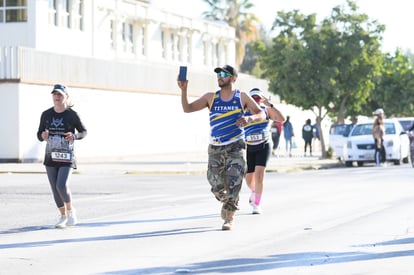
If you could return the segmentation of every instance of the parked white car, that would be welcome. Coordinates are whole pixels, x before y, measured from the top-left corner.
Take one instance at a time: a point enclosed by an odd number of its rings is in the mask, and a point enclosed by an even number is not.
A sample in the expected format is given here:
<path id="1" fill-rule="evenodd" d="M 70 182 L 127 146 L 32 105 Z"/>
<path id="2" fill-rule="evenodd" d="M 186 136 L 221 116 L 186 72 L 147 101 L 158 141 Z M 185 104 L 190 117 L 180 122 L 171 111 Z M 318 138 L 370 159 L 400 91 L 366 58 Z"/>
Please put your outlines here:
<path id="1" fill-rule="evenodd" d="M 330 126 L 329 141 L 329 145 L 332 149 L 337 159 L 343 159 L 342 154 L 347 141 L 347 138 L 352 128 L 352 124 L 334 124 Z"/>
<path id="2" fill-rule="evenodd" d="M 401 124 L 404 130 L 407 131 L 409 130 L 414 123 L 414 118 L 412 117 L 404 117 L 400 118 L 397 118 L 397 119 Z"/>
<path id="3" fill-rule="evenodd" d="M 364 121 L 363 123 L 359 123 L 355 125 L 348 136 L 346 146 L 344 146 L 343 154 L 343 158 L 347 167 L 353 167 L 353 162 L 357 162 L 357 166 L 363 166 L 364 163 L 371 162 L 375 162 L 374 154 L 375 150 L 375 143 L 372 135 L 373 121 Z M 408 164 L 410 156 L 410 150 L 409 137 L 402 127 L 401 123 L 396 119 L 384 119 L 385 128 L 384 145 L 386 153 L 386 162 L 392 162 L 397 165 L 401 164 L 401 161 Z"/>

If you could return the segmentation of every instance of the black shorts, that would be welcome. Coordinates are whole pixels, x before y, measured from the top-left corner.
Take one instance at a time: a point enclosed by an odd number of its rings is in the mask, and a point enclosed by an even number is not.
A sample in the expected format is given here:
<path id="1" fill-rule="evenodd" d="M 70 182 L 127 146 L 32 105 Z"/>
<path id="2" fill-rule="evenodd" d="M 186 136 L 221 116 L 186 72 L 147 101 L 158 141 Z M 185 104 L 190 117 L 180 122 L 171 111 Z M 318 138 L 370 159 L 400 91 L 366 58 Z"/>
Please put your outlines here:
<path id="1" fill-rule="evenodd" d="M 270 144 L 267 142 L 256 145 L 247 145 L 247 173 L 251 173 L 255 171 L 255 167 L 258 166 L 262 166 L 266 167 L 270 154 Z"/>

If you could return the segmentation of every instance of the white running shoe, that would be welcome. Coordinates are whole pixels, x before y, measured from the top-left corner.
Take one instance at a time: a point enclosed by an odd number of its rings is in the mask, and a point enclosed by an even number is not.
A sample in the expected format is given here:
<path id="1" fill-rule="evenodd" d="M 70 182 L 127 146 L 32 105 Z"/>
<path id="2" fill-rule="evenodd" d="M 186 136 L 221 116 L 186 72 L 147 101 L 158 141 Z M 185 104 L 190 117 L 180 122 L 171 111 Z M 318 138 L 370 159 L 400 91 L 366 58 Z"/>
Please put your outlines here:
<path id="1" fill-rule="evenodd" d="M 252 207 L 254 205 L 255 199 L 255 194 L 253 191 L 250 195 L 249 199 L 249 203 Z"/>
<path id="2" fill-rule="evenodd" d="M 58 221 L 55 225 L 56 228 L 65 228 L 67 224 L 67 222 L 68 220 L 66 215 L 61 215 Z"/>
<path id="3" fill-rule="evenodd" d="M 253 203 L 252 208 L 253 206 L 252 214 L 261 214 L 262 212 L 262 210 L 260 206 L 261 205 L 257 205 Z"/>
<path id="4" fill-rule="evenodd" d="M 72 226 L 76 225 L 78 221 L 77 222 L 77 218 L 76 213 L 74 209 L 70 210 L 68 210 L 67 213 L 68 216 L 67 223 L 68 226 Z"/>

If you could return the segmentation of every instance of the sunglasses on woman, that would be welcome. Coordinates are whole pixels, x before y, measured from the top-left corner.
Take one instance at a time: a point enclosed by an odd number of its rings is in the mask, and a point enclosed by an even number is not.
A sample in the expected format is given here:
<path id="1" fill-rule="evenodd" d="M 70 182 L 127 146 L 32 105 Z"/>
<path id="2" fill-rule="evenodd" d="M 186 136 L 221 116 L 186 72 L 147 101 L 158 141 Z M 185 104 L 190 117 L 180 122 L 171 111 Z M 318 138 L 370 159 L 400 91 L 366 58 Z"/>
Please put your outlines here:
<path id="1" fill-rule="evenodd" d="M 261 97 L 256 95 L 253 95 L 252 98 L 258 103 L 260 103 L 261 99 Z"/>

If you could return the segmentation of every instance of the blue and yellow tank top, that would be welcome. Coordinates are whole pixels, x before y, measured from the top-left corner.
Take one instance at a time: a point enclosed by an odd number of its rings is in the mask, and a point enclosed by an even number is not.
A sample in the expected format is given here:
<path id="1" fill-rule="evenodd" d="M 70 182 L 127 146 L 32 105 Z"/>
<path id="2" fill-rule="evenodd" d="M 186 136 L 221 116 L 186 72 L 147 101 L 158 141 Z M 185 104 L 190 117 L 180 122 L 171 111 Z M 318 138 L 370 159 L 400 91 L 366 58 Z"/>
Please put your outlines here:
<path id="1" fill-rule="evenodd" d="M 220 96 L 220 90 L 214 94 L 209 115 L 211 132 L 210 137 L 210 143 L 214 145 L 226 145 L 234 142 L 241 139 L 244 139 L 244 132 L 243 128 L 236 125 L 236 120 L 244 115 L 244 111 L 241 99 L 241 93 L 239 90 L 235 90 L 233 96 L 230 100 L 226 101 L 222 100 Z"/>
<path id="2" fill-rule="evenodd" d="M 265 112 L 266 116 L 266 119 L 258 122 L 254 122 L 247 125 L 246 125 L 244 129 L 245 133 L 245 139 L 247 144 L 250 145 L 254 145 L 259 144 L 265 142 L 269 139 L 270 133 L 270 129 L 269 118 L 266 107 L 261 105 L 261 109 Z M 246 111 L 246 116 L 251 115 L 250 111 L 248 111 L 247 113 Z"/>

